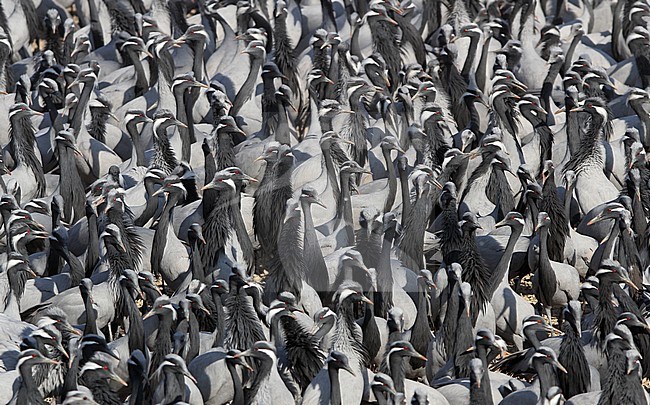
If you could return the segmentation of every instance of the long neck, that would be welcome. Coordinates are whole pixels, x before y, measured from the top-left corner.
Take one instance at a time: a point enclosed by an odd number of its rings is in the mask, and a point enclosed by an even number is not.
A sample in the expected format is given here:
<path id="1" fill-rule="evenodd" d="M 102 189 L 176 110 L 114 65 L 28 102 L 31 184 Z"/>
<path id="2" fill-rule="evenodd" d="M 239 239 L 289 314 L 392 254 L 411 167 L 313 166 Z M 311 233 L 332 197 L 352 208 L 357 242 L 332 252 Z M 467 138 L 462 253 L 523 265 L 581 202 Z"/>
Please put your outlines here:
<path id="1" fill-rule="evenodd" d="M 20 389 L 19 398 L 28 399 L 24 397 L 29 396 L 31 400 L 36 400 L 40 403 L 45 403 L 33 376 L 32 366 L 28 364 L 23 364 L 19 369 L 20 374 L 22 382 Z"/>
<path id="2" fill-rule="evenodd" d="M 203 79 L 203 74 L 204 52 L 205 40 L 202 39 L 192 42 L 192 49 L 194 53 L 193 73 L 196 80 L 202 83 Z"/>
<path id="3" fill-rule="evenodd" d="M 390 256 L 394 234 L 394 230 L 392 227 L 387 229 L 384 235 L 380 257 L 377 267 L 377 291 L 375 295 L 378 299 L 376 303 L 377 315 L 381 317 L 385 317 L 389 309 L 393 306 L 392 297 L 392 291 L 394 282 L 392 272 Z"/>
<path id="4" fill-rule="evenodd" d="M 485 388 L 481 385 L 480 389 L 477 383 L 483 383 L 483 381 L 475 381 L 472 373 L 470 376 L 470 390 L 469 394 L 470 398 L 470 405 L 475 405 L 492 404 L 493 402 L 486 397 L 485 392 Z M 485 371 L 484 376 L 489 374 Z"/>
<path id="5" fill-rule="evenodd" d="M 190 348 L 187 357 L 186 361 L 189 362 L 193 359 L 199 354 L 200 348 L 200 336 L 198 319 L 194 313 L 190 310 L 189 319 L 189 340 Z"/>
<path id="6" fill-rule="evenodd" d="M 143 65 L 136 52 L 129 50 L 128 54 L 130 57 L 136 74 L 135 95 L 137 97 L 144 94 L 149 88 L 149 84 L 144 69 Z"/>
<path id="7" fill-rule="evenodd" d="M 341 191 L 339 199 L 339 211 L 337 215 L 339 222 L 342 218 L 348 238 L 348 245 L 353 245 L 354 243 L 353 221 L 351 200 L 349 184 L 350 178 L 350 174 L 345 172 L 341 172 L 340 177 L 340 181 Z"/>
<path id="8" fill-rule="evenodd" d="M 483 373 L 481 380 L 481 390 L 483 391 L 483 395 L 486 399 L 485 403 L 490 404 L 494 403 L 492 396 L 491 383 L 489 373 L 487 371 Z M 485 370 L 489 370 L 489 364 L 492 359 L 488 360 L 487 355 L 487 348 L 483 345 L 478 345 L 477 349 L 478 357 L 481 361 Z"/>
<path id="9" fill-rule="evenodd" d="M 545 364 L 540 364 L 536 367 L 535 367 L 538 373 L 538 377 L 540 385 L 540 398 L 546 398 L 549 389 L 557 384 L 557 378 L 552 365 L 544 363 Z"/>
<path id="10" fill-rule="evenodd" d="M 216 293 L 212 294 L 213 301 L 215 305 L 215 311 L 217 319 L 214 334 L 215 337 L 213 347 L 218 347 L 223 346 L 223 339 L 225 335 L 225 313 L 221 299 L 221 296 Z"/>
<path id="11" fill-rule="evenodd" d="M 487 73 L 487 62 L 491 40 L 488 36 L 483 43 L 481 55 L 477 69 L 476 76 L 477 85 L 484 93 L 488 90 L 486 89 Z"/>
<path id="12" fill-rule="evenodd" d="M 233 139 L 231 135 L 227 133 L 223 132 L 218 132 L 218 148 L 216 154 L 217 170 L 221 170 L 235 165 L 235 154 L 233 148 Z"/>
<path id="13" fill-rule="evenodd" d="M 50 120 L 53 124 L 54 129 L 57 133 L 64 129 L 60 119 L 58 119 L 59 115 L 57 108 L 53 100 L 51 95 L 42 95 L 43 101 L 44 99 L 49 114 Z"/>
<path id="14" fill-rule="evenodd" d="M 70 286 L 74 287 L 78 286 L 79 282 L 85 277 L 85 270 L 79 259 L 70 252 L 67 245 L 62 247 L 62 252 L 61 254 L 65 260 L 68 264 L 70 268 L 69 275 L 70 273 Z"/>
<path id="15" fill-rule="evenodd" d="M 175 195 L 170 195 L 166 203 L 160 218 L 158 225 L 154 234 L 151 258 L 151 267 L 154 274 L 161 274 L 161 263 L 168 240 L 168 230 L 173 208 L 178 200 L 178 196 L 174 194 Z"/>
<path id="16" fill-rule="evenodd" d="M 389 356 L 390 375 L 393 380 L 396 392 L 401 393 L 405 393 L 405 370 L 404 357 L 398 354 L 394 353 Z"/>
<path id="17" fill-rule="evenodd" d="M 128 338 L 129 351 L 132 352 L 137 349 L 145 352 L 145 334 L 143 321 L 135 302 L 128 292 L 123 295 L 123 303 L 125 307 L 125 312 L 128 317 L 129 323 L 129 328 L 127 332 Z"/>
<path id="18" fill-rule="evenodd" d="M 336 177 L 336 171 L 332 157 L 331 152 L 328 148 L 323 150 L 323 159 L 325 164 L 325 168 L 327 173 L 328 181 L 333 191 L 333 195 L 335 199 L 339 200 L 340 192 L 341 188 L 339 187 L 338 180 Z M 338 206 L 338 200 L 337 204 Z"/>
<path id="19" fill-rule="evenodd" d="M 331 365 L 328 365 L 328 373 L 330 381 L 330 405 L 341 405 L 342 403 L 341 394 L 341 390 L 339 378 L 339 370 Z"/>
<path id="20" fill-rule="evenodd" d="M 308 239 L 308 232 L 310 238 L 313 232 L 314 236 L 315 234 L 314 223 L 311 211 L 311 204 L 308 202 L 303 200 L 301 203 L 301 208 L 303 212 L 304 224 L 305 239 Z"/>
<path id="21" fill-rule="evenodd" d="M 383 149 L 382 152 L 386 163 L 388 174 L 388 185 L 389 189 L 384 206 L 384 213 L 391 211 L 396 197 L 397 181 L 394 165 L 391 158 L 391 153 L 390 149 Z"/>
<path id="22" fill-rule="evenodd" d="M 501 285 L 508 286 L 508 272 L 515 246 L 523 231 L 523 226 L 513 226 L 511 229 L 511 233 L 507 245 L 493 274 L 492 278 L 490 291 L 488 297 L 491 299 L 498 285 Z"/>
<path id="23" fill-rule="evenodd" d="M 155 183 L 149 179 L 145 179 L 144 183 L 147 196 L 145 208 L 141 215 L 135 220 L 134 224 L 140 227 L 144 227 L 149 220 L 153 218 L 158 208 L 159 197 L 157 196 L 151 197 L 154 192 L 154 187 Z"/>
<path id="24" fill-rule="evenodd" d="M 98 255 L 98 250 L 99 242 L 97 224 L 97 218 L 95 214 L 92 214 L 87 217 L 88 227 L 88 248 L 87 248 L 85 261 L 86 277 L 89 277 L 92 273 L 97 262 L 99 258 Z"/>
<path id="25" fill-rule="evenodd" d="M 137 124 L 132 122 L 128 122 L 126 126 L 128 132 L 132 142 L 133 147 L 132 156 L 136 156 L 136 162 L 137 166 L 145 166 L 145 159 L 143 147 L 142 147 L 140 134 L 137 128 Z"/>
<path id="26" fill-rule="evenodd" d="M 36 154 L 35 143 L 35 130 L 29 117 L 23 117 L 18 119 L 14 118 L 10 121 L 10 141 L 13 152 L 13 157 L 16 161 L 17 165 L 21 163 L 25 165 L 32 170 L 34 176 L 37 184 L 36 194 L 31 198 L 39 198 L 44 196 L 46 187 L 45 178 L 42 165 Z"/>
<path id="27" fill-rule="evenodd" d="M 572 65 L 572 58 L 578 43 L 580 42 L 582 35 L 577 35 L 573 37 L 573 38 L 569 48 L 565 56 L 565 60 L 560 71 L 563 76 L 565 74 L 567 69 Z"/>
<path id="28" fill-rule="evenodd" d="M 602 255 L 602 260 L 612 258 L 615 245 L 616 241 L 617 241 L 620 234 L 620 228 L 616 220 L 613 225 L 604 247 Z"/>
<path id="29" fill-rule="evenodd" d="M 232 405 L 245 405 L 244 398 L 243 386 L 235 365 L 230 361 L 226 361 L 227 366 L 233 383 L 234 392 L 234 396 L 233 400 Z"/>
<path id="30" fill-rule="evenodd" d="M 473 66 L 475 58 L 478 45 L 479 37 L 477 36 L 471 36 L 470 41 L 469 50 L 462 69 L 461 74 L 467 81 L 469 78 L 470 72 Z"/>
<path id="31" fill-rule="evenodd" d="M 144 403 L 143 379 L 140 373 L 136 371 L 135 373 L 129 373 L 131 389 L 132 389 L 131 396 L 130 394 L 128 405 L 138 405 Z"/>
<path id="32" fill-rule="evenodd" d="M 96 321 L 97 317 L 97 313 L 93 306 L 91 302 L 90 295 L 85 295 L 87 296 L 83 296 L 85 309 L 86 318 L 86 322 L 84 330 L 84 335 L 91 334 L 97 334 L 97 326 Z"/>
<path id="33" fill-rule="evenodd" d="M 563 66 L 561 62 L 554 62 L 549 69 L 548 73 L 543 83 L 540 95 L 540 99 L 541 105 L 547 112 L 546 123 L 549 125 L 553 125 L 555 121 L 553 112 L 551 110 L 550 105 L 550 101 L 554 82 L 558 75 L 562 66 Z"/>
<path id="34" fill-rule="evenodd" d="M 459 298 L 460 287 L 459 283 L 453 279 L 450 279 L 449 282 L 447 310 L 446 308 L 445 320 L 442 327 L 443 328 L 442 332 L 444 341 L 444 346 L 450 353 L 453 349 L 457 331 L 458 319 L 458 312 L 460 305 L 460 296 Z"/>
<path id="35" fill-rule="evenodd" d="M 274 368 L 274 364 L 275 362 L 271 359 L 264 359 L 256 361 L 258 366 L 257 369 L 257 373 L 255 379 L 251 383 L 251 388 L 245 393 L 247 401 L 247 403 L 256 402 L 254 399 L 259 391 L 263 383 L 268 380 L 272 369 Z"/>
<path id="36" fill-rule="evenodd" d="M 162 362 L 162 359 L 168 354 L 172 352 L 172 344 L 171 340 L 172 322 L 171 314 L 158 315 L 159 325 L 156 340 L 154 353 L 152 361 L 151 369 L 155 371 Z"/>
<path id="37" fill-rule="evenodd" d="M 176 100 L 177 118 L 178 120 L 187 126 L 187 114 L 184 96 L 186 92 L 184 88 L 180 87 L 174 92 L 175 102 Z M 181 159 L 184 161 L 189 162 L 191 153 L 191 143 L 189 137 L 189 128 L 180 126 L 179 125 L 178 130 L 181 140 Z"/>
<path id="38" fill-rule="evenodd" d="M 550 305 L 553 296 L 557 289 L 556 282 L 556 276 L 549 258 L 547 249 L 548 231 L 548 227 L 544 226 L 541 231 L 540 236 L 539 273 L 539 287 L 541 296 L 543 297 L 546 305 Z"/>
<path id="39" fill-rule="evenodd" d="M 158 93 L 158 97 L 159 101 L 158 106 L 159 109 L 167 109 L 173 112 L 176 110 L 176 105 L 174 96 L 172 91 L 170 82 L 166 78 L 164 73 L 159 72 L 159 76 L 157 84 Z"/>
<path id="40" fill-rule="evenodd" d="M 187 129 L 189 144 L 193 144 L 197 141 L 195 132 L 194 123 L 194 118 L 193 114 L 196 103 L 200 95 L 200 91 L 199 88 L 193 87 L 186 91 L 184 96 L 186 124 L 188 128 Z M 190 161 L 191 150 L 186 153 L 188 160 L 186 161 Z"/>
<path id="41" fill-rule="evenodd" d="M 153 167 L 163 170 L 166 174 L 170 174 L 178 164 L 175 154 L 172 148 L 166 132 L 166 127 L 158 127 L 157 133 L 154 137 L 154 146 L 155 152 L 152 164 Z"/>
<path id="42" fill-rule="evenodd" d="M 61 174 L 59 180 L 60 191 L 64 201 L 64 214 L 66 219 L 70 220 L 74 223 L 83 216 L 85 207 L 84 206 L 85 191 L 74 160 L 73 151 L 66 146 L 58 145 L 57 149 L 59 153 L 59 164 Z"/>
<path id="43" fill-rule="evenodd" d="M 411 210 L 410 191 L 408 186 L 408 182 L 406 170 L 399 169 L 399 172 L 401 193 L 402 197 L 402 222 L 405 223 L 409 217 Z"/>
<path id="44" fill-rule="evenodd" d="M 85 116 L 89 100 L 95 84 L 94 80 L 85 83 L 82 91 L 80 95 L 78 100 L 77 107 L 74 112 L 72 119 L 71 125 L 74 130 L 75 138 L 78 138 Z"/>
<path id="45" fill-rule="evenodd" d="M 231 110 L 231 115 L 234 116 L 238 113 L 247 100 L 253 95 L 254 88 L 257 81 L 259 72 L 263 62 L 262 58 L 252 58 L 250 71 L 244 83 L 241 88 L 237 94 Z"/>
<path id="46" fill-rule="evenodd" d="M 200 281 L 204 283 L 205 276 L 205 272 L 200 256 L 198 244 L 198 240 L 193 240 L 191 246 L 191 260 L 192 278 Z"/>
<path id="47" fill-rule="evenodd" d="M 96 2 L 98 0 L 88 0 L 90 17 L 90 26 L 91 40 L 93 45 L 93 49 L 98 49 L 105 45 L 104 42 L 103 33 L 98 10 Z"/>
<path id="48" fill-rule="evenodd" d="M 564 207 L 565 217 L 567 221 L 568 226 L 570 227 L 571 223 L 571 204 L 573 196 L 573 192 L 575 187 L 575 182 L 572 182 L 567 186 L 564 197 Z"/>
<path id="49" fill-rule="evenodd" d="M 470 119 L 466 127 L 476 134 L 480 134 L 480 117 L 475 105 L 474 100 L 466 98 L 464 100 L 470 115 Z"/>
<path id="50" fill-rule="evenodd" d="M 275 132 L 275 140 L 281 144 L 290 145 L 290 139 L 289 126 L 286 106 L 282 102 L 279 105 L 278 117 L 278 121 L 277 128 Z"/>

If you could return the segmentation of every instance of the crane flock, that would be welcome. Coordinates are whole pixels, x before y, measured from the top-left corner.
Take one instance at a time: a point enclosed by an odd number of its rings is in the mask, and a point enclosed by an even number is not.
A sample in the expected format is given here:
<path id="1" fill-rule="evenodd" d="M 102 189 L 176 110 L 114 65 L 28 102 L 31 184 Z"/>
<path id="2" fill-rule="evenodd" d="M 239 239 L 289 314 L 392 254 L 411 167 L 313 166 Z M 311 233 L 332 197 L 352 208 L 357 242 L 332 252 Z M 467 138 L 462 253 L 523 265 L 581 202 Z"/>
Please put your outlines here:
<path id="1" fill-rule="evenodd" d="M 650 1 L 640 0 L 0 0 L 0 404 L 139 404 L 328 405 L 649 404 L 650 340 Z"/>

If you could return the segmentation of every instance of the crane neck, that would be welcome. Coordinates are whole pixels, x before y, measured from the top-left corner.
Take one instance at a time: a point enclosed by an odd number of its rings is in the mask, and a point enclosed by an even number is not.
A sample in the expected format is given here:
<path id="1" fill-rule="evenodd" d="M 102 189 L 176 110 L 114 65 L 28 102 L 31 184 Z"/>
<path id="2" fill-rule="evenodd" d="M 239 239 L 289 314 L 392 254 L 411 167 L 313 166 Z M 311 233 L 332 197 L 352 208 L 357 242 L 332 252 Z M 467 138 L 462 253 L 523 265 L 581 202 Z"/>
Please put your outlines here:
<path id="1" fill-rule="evenodd" d="M 247 100 L 248 100 L 253 96 L 254 88 L 258 80 L 259 73 L 263 63 L 264 59 L 252 56 L 249 73 L 244 83 L 238 92 L 233 103 L 230 113 L 233 117 L 237 115 Z"/>
<path id="2" fill-rule="evenodd" d="M 124 298 L 125 312 L 128 317 L 129 323 L 129 328 L 127 332 L 129 349 L 132 352 L 137 349 L 144 353 L 145 347 L 145 334 L 143 321 L 138 308 L 130 293 L 123 294 Z"/>
<path id="3" fill-rule="evenodd" d="M 216 310 L 215 311 L 217 319 L 215 329 L 213 333 L 214 339 L 213 347 L 222 347 L 225 334 L 225 313 L 223 305 L 221 300 L 221 296 L 217 293 L 212 293 L 212 298 L 215 305 Z"/>
<path id="4" fill-rule="evenodd" d="M 571 228 L 571 204 L 575 187 L 575 180 L 567 186 L 565 190 L 564 201 L 564 209 L 566 221 L 567 221 L 567 225 Z"/>
<path id="5" fill-rule="evenodd" d="M 551 64 L 548 72 L 543 82 L 542 87 L 540 94 L 540 101 L 542 108 L 547 111 L 546 122 L 549 125 L 553 125 L 555 121 L 554 115 L 550 107 L 550 102 L 554 83 L 560 71 L 563 66 L 563 62 L 557 61 Z"/>
<path id="6" fill-rule="evenodd" d="M 398 170 L 400 179 L 400 184 L 402 200 L 402 222 L 405 223 L 409 217 L 411 212 L 412 206 L 411 208 L 410 191 L 408 185 L 408 174 L 406 173 L 406 169 L 402 169 L 402 168 L 398 166 Z"/>
<path id="7" fill-rule="evenodd" d="M 570 66 L 571 68 L 573 56 L 578 43 L 581 41 L 582 35 L 575 35 L 572 39 L 570 46 L 565 55 L 565 59 L 563 64 L 562 64 L 560 69 L 560 73 L 561 73 L 563 77 Z"/>
<path id="8" fill-rule="evenodd" d="M 339 80 L 341 72 L 338 70 L 345 67 L 343 65 L 344 61 L 339 60 L 341 59 L 338 49 L 338 45 L 333 45 L 331 48 L 331 61 L 329 65 L 328 72 L 328 77 L 336 83 L 332 85 L 326 83 L 324 84 L 325 90 L 325 97 L 333 99 L 336 97 L 336 84 Z M 345 92 L 341 91 L 341 95 L 348 94 L 346 89 Z M 325 4 L 325 1 L 321 2 Z"/>
<path id="9" fill-rule="evenodd" d="M 85 81 L 83 89 L 79 97 L 77 104 L 77 108 L 75 108 L 73 116 L 72 115 L 71 125 L 74 131 L 75 140 L 79 136 L 89 103 L 90 97 L 94 88 L 95 84 L 95 80 L 91 78 L 89 81 Z"/>
<path id="10" fill-rule="evenodd" d="M 550 265 L 550 260 L 548 255 L 547 246 L 549 231 L 547 226 L 543 226 L 545 227 L 542 227 L 539 234 L 540 236 L 540 260 L 542 260 L 549 263 Z"/>
<path id="11" fill-rule="evenodd" d="M 392 378 L 394 383 L 395 391 L 403 394 L 405 391 L 405 365 L 404 358 L 401 354 L 397 353 L 391 353 L 389 356 L 389 365 L 391 378 Z"/>
<path id="12" fill-rule="evenodd" d="M 135 71 L 136 76 L 135 91 L 135 96 L 138 97 L 142 95 L 149 89 L 149 85 L 142 61 L 140 59 L 138 53 L 133 50 L 129 46 L 127 53 L 130 58 Z"/>
<path id="13" fill-rule="evenodd" d="M 97 223 L 97 216 L 93 213 L 87 216 L 88 240 L 88 247 L 86 251 L 85 266 L 86 272 L 85 276 L 88 277 L 92 274 L 95 267 L 99 259 L 98 254 L 99 241 Z"/>
<path id="14" fill-rule="evenodd" d="M 612 257 L 615 245 L 615 243 L 619 237 L 620 233 L 620 227 L 618 226 L 617 219 L 613 224 L 605 244 L 602 255 L 602 260 L 607 259 Z"/>
<path id="15" fill-rule="evenodd" d="M 84 304 L 86 316 L 86 321 L 84 329 L 84 335 L 91 334 L 97 334 L 97 330 L 98 331 L 96 322 L 97 316 L 97 312 L 94 308 L 92 304 L 92 299 L 90 294 L 86 293 L 82 293 L 82 297 L 84 301 Z"/>
<path id="16" fill-rule="evenodd" d="M 335 199 L 337 199 L 337 209 L 339 209 L 339 200 L 343 183 L 339 188 L 339 183 L 336 177 L 336 171 L 330 148 L 322 148 L 323 160 L 325 167 L 327 175 L 329 185 L 332 187 L 332 191 Z"/>
<path id="17" fill-rule="evenodd" d="M 256 375 L 254 379 L 250 385 L 249 391 L 246 393 L 247 399 L 251 400 L 256 397 L 261 388 L 264 383 L 268 381 L 271 372 L 275 367 L 276 360 L 272 359 L 265 356 L 265 357 L 257 361 L 258 366 Z M 253 400 L 252 402 L 257 402 Z"/>
<path id="18" fill-rule="evenodd" d="M 275 140 L 280 143 L 286 145 L 290 145 L 290 131 L 287 113 L 287 109 L 285 103 L 279 103 L 278 122 L 275 133 Z"/>
<path id="19" fill-rule="evenodd" d="M 137 128 L 137 124 L 131 121 L 129 121 L 126 126 L 127 131 L 132 141 L 132 156 L 136 156 L 136 165 L 143 167 L 145 166 L 145 160 L 144 151 L 142 146 L 140 133 Z"/>
<path id="20" fill-rule="evenodd" d="M 577 152 L 580 146 L 581 136 L 579 131 L 578 114 L 577 112 L 571 112 L 571 108 L 572 109 L 578 106 L 576 102 L 571 96 L 565 96 L 566 122 L 565 126 L 568 146 L 570 156 L 574 156 Z"/>
<path id="21" fill-rule="evenodd" d="M 341 392 L 341 388 L 339 378 L 339 369 L 338 369 L 330 364 L 328 367 L 328 374 L 330 381 L 330 405 L 342 405 Z"/>
<path id="22" fill-rule="evenodd" d="M 475 73 L 477 85 L 480 90 L 485 93 L 487 92 L 486 84 L 487 80 L 487 62 L 491 41 L 491 37 L 487 36 L 485 39 L 482 46 L 481 57 L 480 57 L 476 73 Z"/>
<path id="23" fill-rule="evenodd" d="M 617 62 L 623 59 L 621 54 L 619 41 L 618 39 L 621 33 L 621 19 L 617 17 L 623 15 L 623 11 L 624 5 L 628 2 L 622 1 L 624 2 L 617 2 L 613 13 L 612 34 L 612 38 L 616 38 L 616 40 L 613 40 L 611 45 L 612 51 L 612 55 Z"/>
<path id="24" fill-rule="evenodd" d="M 307 201 L 301 199 L 301 208 L 303 212 L 304 222 L 304 226 L 305 238 L 307 233 L 314 231 L 314 223 L 312 214 L 311 209 L 311 204 Z"/>
<path id="25" fill-rule="evenodd" d="M 158 96 L 158 110 L 165 109 L 178 113 L 176 106 L 176 102 L 175 98 L 171 89 L 171 83 L 165 78 L 165 74 L 160 73 L 157 84 Z"/>
<path id="26" fill-rule="evenodd" d="M 176 117 L 179 121 L 186 125 L 186 127 L 178 126 L 177 130 L 181 140 L 181 159 L 184 161 L 189 162 L 191 151 L 190 149 L 191 145 L 189 137 L 189 129 L 187 111 L 185 101 L 185 94 L 190 92 L 184 86 L 179 86 L 173 91 L 177 113 Z"/>
<path id="27" fill-rule="evenodd" d="M 465 98 L 464 101 L 470 114 L 470 118 L 467 125 L 467 129 L 471 130 L 478 137 L 480 133 L 480 116 L 476 107 L 474 99 Z"/>
<path id="28" fill-rule="evenodd" d="M 45 94 L 41 93 L 41 97 L 42 97 L 45 103 L 51 121 L 53 126 L 56 133 L 64 129 L 63 124 L 60 118 L 59 119 L 59 114 L 56 106 L 54 103 L 50 94 Z"/>
<path id="29" fill-rule="evenodd" d="M 19 368 L 19 372 L 21 377 L 22 383 L 19 389 L 24 392 L 24 395 L 32 395 L 40 397 L 40 400 L 44 403 L 43 397 L 40 393 L 32 372 L 33 365 L 28 362 L 22 364 Z M 21 397 L 21 395 L 18 396 Z"/>
<path id="30" fill-rule="evenodd" d="M 236 369 L 236 365 L 227 359 L 226 364 L 229 372 L 233 383 L 234 392 L 234 396 L 233 400 L 232 405 L 245 405 L 243 388 L 241 380 L 238 373 Z"/>
<path id="31" fill-rule="evenodd" d="M 558 384 L 557 380 L 557 376 L 552 365 L 547 363 L 542 363 L 538 361 L 534 361 L 533 363 L 538 374 L 538 378 L 540 386 L 540 398 L 546 398 L 548 392 L 550 388 Z"/>
<path id="32" fill-rule="evenodd" d="M 387 148 L 383 148 L 382 152 L 386 165 L 388 173 L 388 194 L 385 201 L 384 208 L 384 212 L 390 212 L 395 201 L 396 194 L 397 188 L 397 181 L 394 164 L 391 158 L 391 150 Z"/>
<path id="33" fill-rule="evenodd" d="M 105 45 L 104 40 L 101 22 L 97 5 L 95 0 L 89 0 L 88 3 L 89 7 L 90 21 L 90 38 L 94 49 L 99 49 Z"/>
<path id="34" fill-rule="evenodd" d="M 443 340 L 446 350 L 450 351 L 453 349 L 457 331 L 458 321 L 458 313 L 460 305 L 460 298 L 459 294 L 460 290 L 460 283 L 456 280 L 450 277 L 449 282 L 449 291 L 447 309 L 444 322 L 442 326 Z"/>
<path id="35" fill-rule="evenodd" d="M 461 76 L 467 81 L 470 82 L 469 78 L 471 71 L 473 67 L 479 40 L 481 38 L 478 36 L 471 36 L 470 39 L 469 49 L 461 72 Z"/>
<path id="36" fill-rule="evenodd" d="M 170 143 L 167 133 L 167 127 L 161 125 L 157 129 L 154 139 L 154 157 L 151 166 L 163 170 L 166 174 L 170 174 L 178 164 L 176 157 Z"/>
<path id="37" fill-rule="evenodd" d="M 491 300 L 496 288 L 498 285 L 505 286 L 509 285 L 508 271 L 514 250 L 519 238 L 523 231 L 523 226 L 517 226 L 511 226 L 511 233 L 505 249 L 495 270 L 491 284 L 494 287 L 491 287 L 489 296 Z"/>
<path id="38" fill-rule="evenodd" d="M 202 82 L 204 74 L 204 61 L 205 47 L 206 43 L 204 39 L 200 39 L 191 41 L 190 44 L 194 54 L 193 72 L 194 76 L 197 81 Z"/>
<path id="39" fill-rule="evenodd" d="M 340 174 L 340 184 L 341 190 L 337 207 L 337 220 L 338 224 L 342 220 L 348 236 L 348 245 L 354 245 L 353 219 L 351 199 L 349 181 L 350 183 L 350 173 L 342 171 Z"/>

